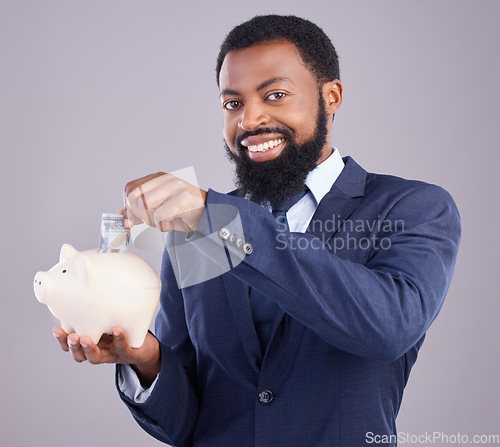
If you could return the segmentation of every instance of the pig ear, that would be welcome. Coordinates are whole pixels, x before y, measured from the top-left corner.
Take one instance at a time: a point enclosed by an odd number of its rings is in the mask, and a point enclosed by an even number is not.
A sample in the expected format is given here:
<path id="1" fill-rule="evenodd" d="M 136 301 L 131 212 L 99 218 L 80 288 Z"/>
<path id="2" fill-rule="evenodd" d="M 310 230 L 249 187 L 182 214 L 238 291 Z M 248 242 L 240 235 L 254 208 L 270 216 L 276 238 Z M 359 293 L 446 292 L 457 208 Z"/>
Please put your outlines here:
<path id="1" fill-rule="evenodd" d="M 84 283 L 88 283 L 91 275 L 92 270 L 91 266 L 91 262 L 87 256 L 81 254 L 77 259 L 75 263 L 75 270 L 77 275 Z"/>
<path id="2" fill-rule="evenodd" d="M 74 247 L 69 244 L 64 244 L 61 249 L 59 262 L 63 261 L 64 260 L 68 260 L 74 257 L 79 253 Z"/>

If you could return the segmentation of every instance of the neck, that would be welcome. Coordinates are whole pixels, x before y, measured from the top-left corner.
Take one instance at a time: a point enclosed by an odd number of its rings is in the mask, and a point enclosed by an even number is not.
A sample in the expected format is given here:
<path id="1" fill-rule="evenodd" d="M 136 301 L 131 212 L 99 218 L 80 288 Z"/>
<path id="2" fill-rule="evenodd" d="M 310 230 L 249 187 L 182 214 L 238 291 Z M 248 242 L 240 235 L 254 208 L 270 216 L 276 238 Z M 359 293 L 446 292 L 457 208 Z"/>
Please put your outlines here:
<path id="1" fill-rule="evenodd" d="M 332 149 L 330 136 L 328 136 L 325 144 L 321 152 L 321 155 L 316 164 L 318 165 L 320 164 L 328 158 L 332 153 Z"/>

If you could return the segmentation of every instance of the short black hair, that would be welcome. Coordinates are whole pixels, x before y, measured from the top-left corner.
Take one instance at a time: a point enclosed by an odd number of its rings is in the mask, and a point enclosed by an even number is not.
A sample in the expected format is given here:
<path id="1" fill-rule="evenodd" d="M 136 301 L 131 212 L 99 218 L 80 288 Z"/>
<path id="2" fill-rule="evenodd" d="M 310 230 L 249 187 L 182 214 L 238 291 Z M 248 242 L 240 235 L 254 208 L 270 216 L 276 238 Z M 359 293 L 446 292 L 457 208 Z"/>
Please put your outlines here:
<path id="1" fill-rule="evenodd" d="M 305 19 L 290 15 L 285 16 L 279 15 L 258 15 L 232 29 L 222 43 L 217 60 L 216 71 L 217 86 L 219 83 L 219 77 L 222 64 L 228 52 L 247 48 L 256 45 L 285 39 L 294 45 L 298 50 L 305 64 L 315 75 L 319 84 L 340 78 L 338 55 L 330 39 L 319 26 Z"/>

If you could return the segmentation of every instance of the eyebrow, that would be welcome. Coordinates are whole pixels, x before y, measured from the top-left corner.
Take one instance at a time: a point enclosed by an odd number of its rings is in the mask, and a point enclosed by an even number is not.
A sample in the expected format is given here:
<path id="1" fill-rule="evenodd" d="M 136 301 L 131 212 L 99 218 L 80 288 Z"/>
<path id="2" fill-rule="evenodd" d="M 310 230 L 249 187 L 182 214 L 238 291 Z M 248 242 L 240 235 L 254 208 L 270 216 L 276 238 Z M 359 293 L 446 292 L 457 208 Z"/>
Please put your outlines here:
<path id="1" fill-rule="evenodd" d="M 289 78 L 283 77 L 276 77 L 270 79 L 263 82 L 257 87 L 257 91 L 259 91 L 275 83 L 280 82 L 284 82 L 293 83 Z M 225 89 L 220 92 L 220 96 L 229 95 L 240 95 L 240 92 L 233 90 L 229 89 Z"/>

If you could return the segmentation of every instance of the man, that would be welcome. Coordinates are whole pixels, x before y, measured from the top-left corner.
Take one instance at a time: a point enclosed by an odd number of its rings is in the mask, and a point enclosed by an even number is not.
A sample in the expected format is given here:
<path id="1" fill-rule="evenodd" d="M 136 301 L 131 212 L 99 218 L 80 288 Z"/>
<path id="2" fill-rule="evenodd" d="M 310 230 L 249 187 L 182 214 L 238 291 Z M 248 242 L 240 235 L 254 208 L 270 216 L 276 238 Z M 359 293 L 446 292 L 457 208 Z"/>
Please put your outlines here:
<path id="1" fill-rule="evenodd" d="M 322 30 L 310 22 L 293 16 L 258 16 L 232 30 L 222 44 L 217 66 L 227 154 L 236 166 L 238 191 L 228 194 L 202 190 L 161 172 L 127 184 L 125 216 L 129 226 L 142 221 L 172 233 L 162 267 L 161 309 L 156 320 L 156 337 L 149 333 L 142 348 L 130 349 L 122 329 L 117 327 L 97 344 L 56 327 L 54 331 L 64 351 L 70 349 L 76 361 L 117 362 L 117 385 L 122 398 L 140 425 L 154 437 L 176 446 L 355 446 L 396 444 L 396 417 L 410 372 L 429 326 L 438 314 L 451 281 L 460 235 L 460 219 L 453 200 L 441 187 L 365 172 L 350 156 L 343 159 L 331 145 L 333 117 L 343 101 L 336 50 Z M 229 267 L 220 274 L 182 288 L 182 277 L 202 268 L 204 260 Z M 175 256 L 183 245 L 193 248 L 199 261 Z M 217 213 L 220 206 L 237 210 L 237 219 L 229 220 Z M 222 249 L 224 261 L 202 243 L 203 239 Z"/>

